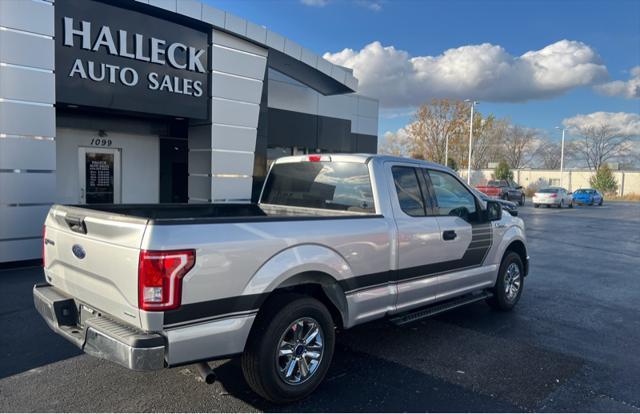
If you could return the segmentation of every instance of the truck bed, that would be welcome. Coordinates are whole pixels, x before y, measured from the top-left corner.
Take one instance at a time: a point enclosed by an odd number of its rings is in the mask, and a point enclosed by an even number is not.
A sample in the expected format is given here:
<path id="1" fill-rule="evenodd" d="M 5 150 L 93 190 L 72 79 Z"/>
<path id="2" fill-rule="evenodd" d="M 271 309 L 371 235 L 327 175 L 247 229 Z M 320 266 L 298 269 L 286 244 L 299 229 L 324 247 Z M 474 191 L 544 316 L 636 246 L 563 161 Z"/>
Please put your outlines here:
<path id="1" fill-rule="evenodd" d="M 349 217 L 370 217 L 375 215 L 355 211 L 333 210 L 260 204 L 195 204 L 178 203 L 174 204 L 107 204 L 71 205 L 65 206 L 77 209 L 99 211 L 149 220 L 149 224 L 202 224 L 220 222 L 230 222 L 247 221 L 245 222 L 296 220 L 312 220 Z"/>

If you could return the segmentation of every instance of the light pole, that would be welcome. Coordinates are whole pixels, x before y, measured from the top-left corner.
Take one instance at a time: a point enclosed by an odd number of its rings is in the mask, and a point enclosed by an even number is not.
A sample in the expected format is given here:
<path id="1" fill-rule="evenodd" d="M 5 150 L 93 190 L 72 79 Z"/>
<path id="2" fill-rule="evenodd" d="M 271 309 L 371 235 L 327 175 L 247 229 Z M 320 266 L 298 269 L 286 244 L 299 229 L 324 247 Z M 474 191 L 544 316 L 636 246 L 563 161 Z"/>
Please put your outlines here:
<path id="1" fill-rule="evenodd" d="M 445 141 L 445 166 L 449 167 L 448 166 L 448 142 L 449 134 L 447 134 Z"/>
<path id="2" fill-rule="evenodd" d="M 560 171 L 560 186 L 562 189 L 563 185 L 563 169 L 564 153 L 565 133 L 565 129 L 558 126 L 556 126 L 555 129 L 561 129 L 562 131 L 561 146 L 561 150 Z"/>
<path id="3" fill-rule="evenodd" d="M 470 112 L 471 110 L 470 119 L 470 125 L 469 144 L 468 165 L 467 178 L 467 182 L 470 186 L 471 172 L 472 149 L 473 135 L 473 125 L 474 109 L 478 102 L 470 100 L 471 99 L 466 99 L 465 102 L 469 102 L 471 105 Z"/>

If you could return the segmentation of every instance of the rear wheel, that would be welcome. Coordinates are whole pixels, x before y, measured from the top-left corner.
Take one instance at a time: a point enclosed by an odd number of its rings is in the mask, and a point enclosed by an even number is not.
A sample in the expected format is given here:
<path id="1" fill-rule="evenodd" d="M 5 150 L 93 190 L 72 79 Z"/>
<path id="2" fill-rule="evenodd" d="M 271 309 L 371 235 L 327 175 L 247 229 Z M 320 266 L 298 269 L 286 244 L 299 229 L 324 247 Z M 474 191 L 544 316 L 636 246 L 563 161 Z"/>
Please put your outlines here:
<path id="1" fill-rule="evenodd" d="M 564 208 L 564 200 L 561 200 L 557 207 L 561 209 Z"/>
<path id="2" fill-rule="evenodd" d="M 601 206 L 603 205 L 603 199 L 601 199 L 598 205 Z"/>
<path id="3" fill-rule="evenodd" d="M 492 308 L 503 311 L 509 311 L 516 305 L 519 300 L 523 290 L 524 284 L 524 267 L 521 259 L 519 255 L 512 251 L 508 251 L 502 261 L 496 283 L 492 290 L 493 296 L 486 301 Z"/>
<path id="4" fill-rule="evenodd" d="M 287 403 L 302 399 L 312 393 L 324 379 L 332 359 L 335 341 L 334 324 L 330 313 L 320 301 L 310 297 L 294 294 L 287 294 L 274 298 L 257 317 L 242 358 L 242 367 L 245 378 L 250 387 L 258 394 L 269 401 L 277 403 Z"/>
<path id="5" fill-rule="evenodd" d="M 524 194 L 520 196 L 519 204 L 520 206 L 524 206 L 525 202 L 525 196 Z"/>
<path id="6" fill-rule="evenodd" d="M 504 200 L 505 200 L 509 201 L 509 197 L 508 193 L 504 193 L 506 194 L 503 194 L 501 198 Z"/>

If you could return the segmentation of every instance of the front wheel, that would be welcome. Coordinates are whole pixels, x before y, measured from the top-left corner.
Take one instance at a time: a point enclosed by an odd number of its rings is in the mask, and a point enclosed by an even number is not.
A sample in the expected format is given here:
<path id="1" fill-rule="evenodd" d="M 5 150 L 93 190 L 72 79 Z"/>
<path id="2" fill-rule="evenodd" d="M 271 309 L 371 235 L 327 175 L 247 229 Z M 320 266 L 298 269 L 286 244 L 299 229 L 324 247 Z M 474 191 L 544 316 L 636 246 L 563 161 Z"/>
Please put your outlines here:
<path id="1" fill-rule="evenodd" d="M 494 287 L 492 290 L 493 296 L 486 301 L 492 308 L 503 311 L 509 311 L 516 305 L 519 300 L 523 290 L 524 284 L 524 267 L 520 257 L 516 252 L 509 251 L 504 257 L 499 270 L 498 278 Z"/>
<path id="2" fill-rule="evenodd" d="M 601 199 L 598 205 L 601 206 L 603 205 L 603 199 Z"/>
<path id="3" fill-rule="evenodd" d="M 335 341 L 334 324 L 330 313 L 320 301 L 310 297 L 294 294 L 286 294 L 271 300 L 257 317 L 242 358 L 242 367 L 245 379 L 251 388 L 262 397 L 274 403 L 287 403 L 302 399 L 312 393 L 324 379 L 332 359 Z"/>

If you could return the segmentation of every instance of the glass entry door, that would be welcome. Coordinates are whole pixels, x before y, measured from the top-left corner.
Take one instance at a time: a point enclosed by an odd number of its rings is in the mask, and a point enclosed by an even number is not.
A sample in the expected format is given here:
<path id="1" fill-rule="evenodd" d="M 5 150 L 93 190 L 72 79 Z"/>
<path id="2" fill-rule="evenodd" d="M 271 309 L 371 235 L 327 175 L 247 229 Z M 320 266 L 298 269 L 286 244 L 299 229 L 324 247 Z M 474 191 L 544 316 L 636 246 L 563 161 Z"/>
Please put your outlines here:
<path id="1" fill-rule="evenodd" d="M 86 148 L 79 148 L 80 203 L 82 204 L 107 203 L 112 204 L 121 202 L 121 170 L 120 149 Z"/>

